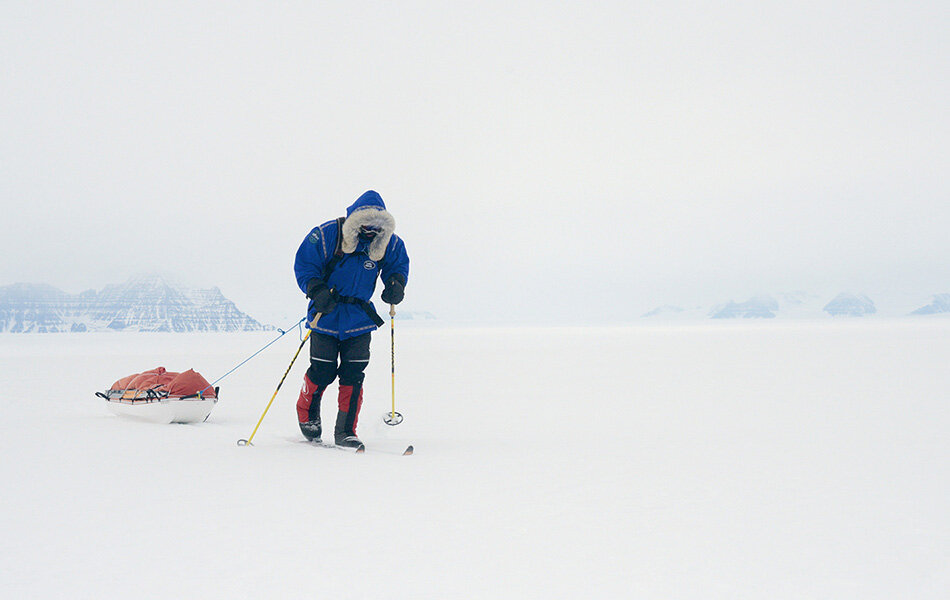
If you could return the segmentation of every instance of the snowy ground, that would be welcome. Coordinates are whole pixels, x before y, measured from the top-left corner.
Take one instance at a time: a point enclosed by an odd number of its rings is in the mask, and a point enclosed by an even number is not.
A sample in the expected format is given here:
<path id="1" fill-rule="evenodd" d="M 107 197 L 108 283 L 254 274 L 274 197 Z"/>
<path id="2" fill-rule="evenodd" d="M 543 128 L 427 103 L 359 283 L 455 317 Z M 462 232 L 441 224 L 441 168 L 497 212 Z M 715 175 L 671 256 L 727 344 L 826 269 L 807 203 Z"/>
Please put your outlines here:
<path id="1" fill-rule="evenodd" d="M 293 407 L 305 363 L 296 364 L 250 449 L 234 445 L 248 436 L 297 346 L 296 335 L 289 335 L 221 383 L 221 401 L 206 424 L 154 425 L 112 416 L 93 394 L 123 375 L 162 365 L 173 371 L 194 367 L 212 380 L 275 336 L 271 333 L 221 335 L 105 334 L 0 335 L 1 494 L 0 595 L 4 598 L 764 598 L 946 598 L 950 587 L 950 321 L 825 323 L 751 323 L 605 329 L 446 329 L 408 324 L 397 328 L 397 404 L 407 421 L 395 429 L 382 426 L 380 416 L 389 406 L 389 331 L 377 333 L 360 433 L 371 448 L 413 441 L 417 455 L 349 454 L 299 444 Z"/>

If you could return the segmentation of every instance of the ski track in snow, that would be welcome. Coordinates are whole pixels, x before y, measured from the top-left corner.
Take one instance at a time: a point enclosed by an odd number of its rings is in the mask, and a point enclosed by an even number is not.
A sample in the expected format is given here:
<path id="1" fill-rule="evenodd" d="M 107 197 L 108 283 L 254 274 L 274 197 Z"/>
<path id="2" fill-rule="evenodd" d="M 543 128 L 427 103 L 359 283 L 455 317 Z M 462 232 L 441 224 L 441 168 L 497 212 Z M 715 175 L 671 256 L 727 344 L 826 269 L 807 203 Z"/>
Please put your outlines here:
<path id="1" fill-rule="evenodd" d="M 235 444 L 249 435 L 298 345 L 292 333 L 220 383 L 222 398 L 206 424 L 156 425 L 113 416 L 93 394 L 123 376 L 159 366 L 197 370 L 212 381 L 274 337 L 273 332 L 232 334 L 85 334 L 0 335 L 0 401 L 3 407 L 0 590 L 4 598 L 581 598 L 944 598 L 950 586 L 950 470 L 948 466 L 950 322 L 741 323 L 617 328 L 397 328 L 397 408 L 407 419 L 392 429 L 380 417 L 390 408 L 388 331 L 376 334 L 359 432 L 369 448 L 415 446 L 415 456 L 328 452 L 299 443 L 294 408 L 307 354 L 295 364 L 249 449 Z M 335 415 L 335 385 L 324 400 L 325 423 Z"/>

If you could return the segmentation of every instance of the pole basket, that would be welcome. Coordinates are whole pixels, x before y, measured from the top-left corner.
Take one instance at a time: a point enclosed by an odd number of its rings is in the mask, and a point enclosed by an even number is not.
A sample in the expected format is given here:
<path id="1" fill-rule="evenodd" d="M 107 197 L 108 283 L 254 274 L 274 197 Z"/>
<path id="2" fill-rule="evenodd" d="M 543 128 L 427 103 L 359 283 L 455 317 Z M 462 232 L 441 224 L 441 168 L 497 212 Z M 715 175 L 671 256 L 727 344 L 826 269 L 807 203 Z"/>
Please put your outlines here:
<path id="1" fill-rule="evenodd" d="M 396 412 L 385 412 L 383 419 L 384 423 L 390 426 L 396 426 L 403 422 L 403 417 L 400 413 Z"/>

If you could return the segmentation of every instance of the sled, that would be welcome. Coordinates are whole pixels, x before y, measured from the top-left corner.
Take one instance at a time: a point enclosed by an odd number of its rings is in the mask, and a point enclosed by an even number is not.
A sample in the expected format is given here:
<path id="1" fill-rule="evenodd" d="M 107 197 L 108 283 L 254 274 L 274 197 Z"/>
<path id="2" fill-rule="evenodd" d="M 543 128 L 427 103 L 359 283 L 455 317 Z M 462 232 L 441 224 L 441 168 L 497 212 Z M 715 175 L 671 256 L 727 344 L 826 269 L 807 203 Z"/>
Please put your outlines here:
<path id="1" fill-rule="evenodd" d="M 128 376 L 117 381 L 105 392 L 96 392 L 96 396 L 105 399 L 109 409 L 115 414 L 155 423 L 190 423 L 203 422 L 208 418 L 218 399 L 218 388 L 212 388 L 205 378 L 191 369 L 182 373 L 168 372 L 162 366 L 148 371 Z"/>

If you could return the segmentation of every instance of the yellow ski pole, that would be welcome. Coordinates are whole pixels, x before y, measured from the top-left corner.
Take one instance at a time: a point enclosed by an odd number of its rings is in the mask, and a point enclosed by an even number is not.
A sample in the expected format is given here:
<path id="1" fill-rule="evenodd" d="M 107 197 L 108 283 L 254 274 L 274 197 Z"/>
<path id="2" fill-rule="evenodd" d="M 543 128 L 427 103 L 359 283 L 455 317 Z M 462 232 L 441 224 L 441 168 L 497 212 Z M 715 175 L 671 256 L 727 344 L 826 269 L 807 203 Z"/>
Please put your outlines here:
<path id="1" fill-rule="evenodd" d="M 395 354 L 394 327 L 395 305 L 391 303 L 389 314 L 391 318 L 391 350 L 392 394 L 392 408 L 391 413 L 385 415 L 383 420 L 387 425 L 394 426 L 400 424 L 403 420 L 403 416 L 395 411 Z"/>
<path id="2" fill-rule="evenodd" d="M 257 431 L 275 398 L 279 390 L 290 371 L 299 354 L 310 335 L 312 331 L 308 330 L 301 343 L 291 362 L 280 381 L 275 391 L 261 416 L 248 439 L 239 439 L 236 445 L 243 446 L 248 446 L 253 445 L 252 441 Z M 320 314 L 317 314 L 314 323 L 320 318 Z"/>
<path id="3" fill-rule="evenodd" d="M 392 407 L 391 418 L 395 421 L 395 366 L 394 343 L 394 327 L 395 305 L 391 304 L 390 310 L 391 324 L 391 369 Z"/>

